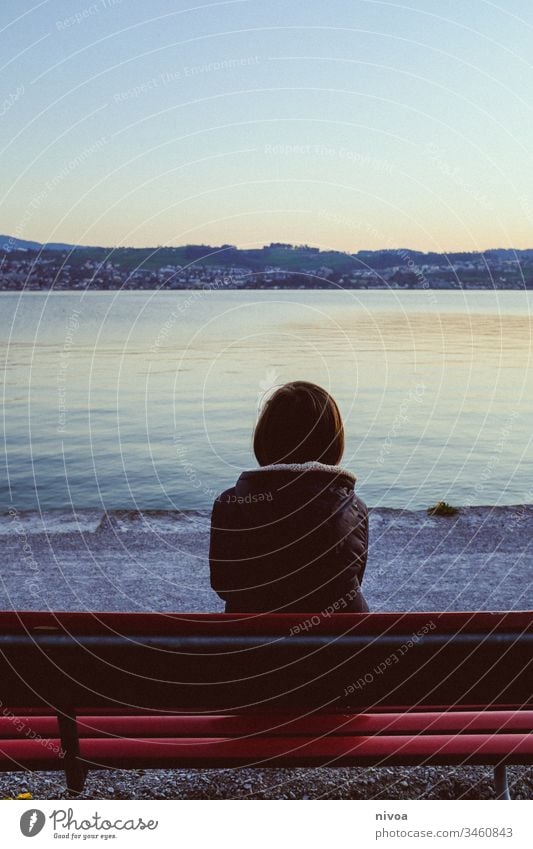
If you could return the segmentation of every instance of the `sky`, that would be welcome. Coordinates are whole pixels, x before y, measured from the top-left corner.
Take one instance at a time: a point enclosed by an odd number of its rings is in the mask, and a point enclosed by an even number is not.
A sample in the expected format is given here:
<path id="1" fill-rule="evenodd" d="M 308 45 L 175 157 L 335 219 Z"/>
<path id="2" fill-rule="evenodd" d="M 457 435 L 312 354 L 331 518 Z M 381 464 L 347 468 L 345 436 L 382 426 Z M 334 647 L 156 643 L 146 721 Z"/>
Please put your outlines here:
<path id="1" fill-rule="evenodd" d="M 530 160 L 533 130 L 533 3 L 529 0 L 407 0 L 232 0 L 208 3 L 191 0 L 3 0 L 0 9 L 0 232 L 20 238 L 108 246 L 127 245 L 234 244 L 245 248 L 280 241 L 346 251 L 407 247 L 424 251 L 483 250 L 492 247 L 533 248 L 533 171 Z"/>

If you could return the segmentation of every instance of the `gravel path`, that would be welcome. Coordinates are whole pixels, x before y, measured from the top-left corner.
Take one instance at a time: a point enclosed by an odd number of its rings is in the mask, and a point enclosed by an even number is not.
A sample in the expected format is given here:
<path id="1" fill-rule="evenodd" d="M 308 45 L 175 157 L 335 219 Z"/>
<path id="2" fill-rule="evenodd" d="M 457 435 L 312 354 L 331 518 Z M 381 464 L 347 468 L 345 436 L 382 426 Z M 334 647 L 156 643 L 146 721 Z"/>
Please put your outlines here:
<path id="1" fill-rule="evenodd" d="M 0 519 L 0 551 L 3 565 L 0 586 L 0 609 L 207 611 L 222 610 L 222 605 L 210 589 L 207 559 L 209 519 L 207 512 L 157 513 L 116 512 L 103 517 L 96 512 L 26 514 L 15 511 Z M 490 610 L 533 609 L 533 506 L 464 508 L 452 518 L 429 518 L 425 513 L 380 509 L 371 511 L 371 547 L 364 589 L 371 610 Z M 82 798 L 371 798 L 394 799 L 425 798 L 493 798 L 491 769 L 479 767 L 470 768 L 233 770 L 211 771 L 180 770 L 91 773 Z M 0 796 L 9 797 L 28 791 L 37 799 L 64 797 L 62 776 L 52 773 L 7 773 L 0 776 Z M 513 797 L 533 799 L 533 770 L 519 767 L 510 769 Z"/>
<path id="2" fill-rule="evenodd" d="M 265 770 L 258 769 L 206 770 L 113 771 L 89 774 L 81 799 L 374 799 L 494 799 L 492 769 L 483 767 L 419 767 L 415 768 L 369 768 Z M 0 797 L 14 797 L 23 792 L 31 792 L 35 799 L 68 799 L 61 776 L 57 773 L 7 773 L 0 776 Z M 508 772 L 512 799 L 533 799 L 533 769 L 513 767 Z"/>

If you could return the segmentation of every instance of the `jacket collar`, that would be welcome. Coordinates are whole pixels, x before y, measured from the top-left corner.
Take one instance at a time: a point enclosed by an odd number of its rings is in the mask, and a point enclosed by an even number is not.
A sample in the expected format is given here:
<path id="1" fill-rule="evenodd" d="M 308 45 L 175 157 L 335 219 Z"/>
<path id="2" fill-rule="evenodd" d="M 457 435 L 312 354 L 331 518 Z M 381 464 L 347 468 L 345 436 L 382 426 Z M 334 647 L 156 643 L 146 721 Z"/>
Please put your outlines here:
<path id="1" fill-rule="evenodd" d="M 311 461 L 304 463 L 282 464 L 284 463 L 263 466 L 245 473 L 248 474 L 255 474 L 265 472 L 290 472 L 301 473 L 313 471 L 320 472 L 326 472 L 337 476 L 341 475 L 346 477 L 354 483 L 356 482 L 356 476 L 349 471 L 339 466 L 335 466 L 321 463 L 316 461 Z"/>

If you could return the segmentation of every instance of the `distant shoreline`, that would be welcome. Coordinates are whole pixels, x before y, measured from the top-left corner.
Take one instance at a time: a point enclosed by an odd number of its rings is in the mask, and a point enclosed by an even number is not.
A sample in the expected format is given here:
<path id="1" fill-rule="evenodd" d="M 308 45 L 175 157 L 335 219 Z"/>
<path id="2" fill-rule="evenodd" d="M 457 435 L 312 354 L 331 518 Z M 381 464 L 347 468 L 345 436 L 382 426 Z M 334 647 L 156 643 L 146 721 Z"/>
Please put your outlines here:
<path id="1" fill-rule="evenodd" d="M 381 292 L 404 292 L 409 291 L 421 293 L 452 292 L 473 292 L 478 291 L 497 292 L 533 292 L 533 282 L 528 286 L 499 286 L 489 283 L 485 285 L 477 284 L 458 286 L 438 286 L 423 288 L 415 286 L 361 286 L 315 285 L 311 286 L 295 285 L 281 285 L 228 286 L 217 288 L 210 286 L 188 286 L 181 287 L 151 286 L 125 286 L 109 287 L 93 285 L 76 287 L 52 286 L 39 285 L 15 287 L 4 287 L 0 281 L 0 294 L 28 293 L 105 292 L 136 292 L 149 291 L 172 292 L 210 292 L 233 291 L 249 292 L 254 291 L 286 292 L 303 291 L 327 291 L 362 292 L 366 291 Z"/>
<path id="2" fill-rule="evenodd" d="M 98 290 L 144 289 L 185 290 L 310 290 L 315 289 L 370 290 L 533 290 L 533 249 L 495 249 L 479 252 L 426 253 L 402 248 L 357 251 L 353 253 L 275 242 L 260 248 L 245 249 L 234 246 L 185 245 L 178 247 L 137 248 L 127 247 L 106 248 L 57 244 L 43 245 L 0 235 L 0 291 L 93 289 Z"/>

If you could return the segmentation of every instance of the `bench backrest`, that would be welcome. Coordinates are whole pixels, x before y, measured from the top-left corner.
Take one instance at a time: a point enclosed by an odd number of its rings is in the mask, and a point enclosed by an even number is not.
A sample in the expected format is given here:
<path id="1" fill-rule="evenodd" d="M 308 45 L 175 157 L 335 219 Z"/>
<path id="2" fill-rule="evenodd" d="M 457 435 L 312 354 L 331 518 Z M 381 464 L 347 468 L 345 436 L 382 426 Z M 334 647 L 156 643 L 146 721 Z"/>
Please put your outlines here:
<path id="1" fill-rule="evenodd" d="M 303 709 L 342 710 L 415 706 L 524 706 L 533 704 L 533 612 L 491 613 L 288 614 L 282 615 L 59 613 L 0 613 L 0 706 L 48 707 L 61 710 L 80 708 L 183 710 L 197 712 Z"/>

